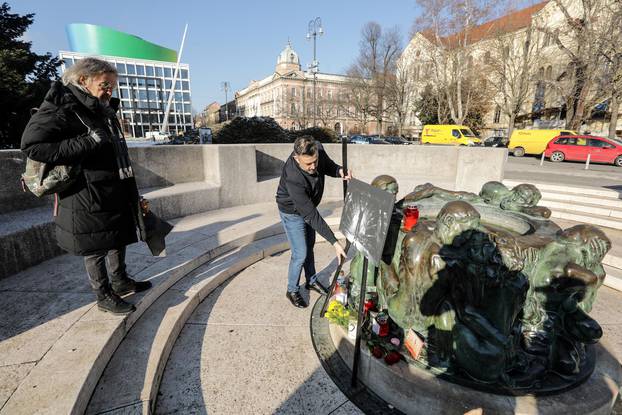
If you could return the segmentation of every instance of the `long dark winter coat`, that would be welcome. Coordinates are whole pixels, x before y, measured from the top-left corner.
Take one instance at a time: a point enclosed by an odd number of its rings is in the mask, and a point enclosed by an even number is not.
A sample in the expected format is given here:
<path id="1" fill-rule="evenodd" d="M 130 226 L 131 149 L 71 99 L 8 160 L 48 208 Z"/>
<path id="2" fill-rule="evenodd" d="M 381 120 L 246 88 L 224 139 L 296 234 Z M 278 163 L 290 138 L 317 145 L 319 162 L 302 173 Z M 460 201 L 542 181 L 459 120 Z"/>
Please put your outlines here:
<path id="1" fill-rule="evenodd" d="M 56 81 L 50 89 L 38 111 L 31 119 L 22 136 L 21 149 L 30 159 L 53 164 L 68 165 L 80 164 L 83 172 L 72 187 L 59 195 L 59 212 L 55 219 L 58 245 L 65 250 L 76 255 L 87 255 L 127 245 L 137 241 L 136 228 L 138 194 L 134 178 L 120 180 L 114 150 L 110 141 L 104 140 L 99 143 L 88 135 L 89 128 L 97 128 L 98 133 L 110 134 L 106 121 L 106 112 L 97 99 L 75 87 L 67 87 Z M 113 98 L 110 104 L 116 110 L 119 102 Z"/>

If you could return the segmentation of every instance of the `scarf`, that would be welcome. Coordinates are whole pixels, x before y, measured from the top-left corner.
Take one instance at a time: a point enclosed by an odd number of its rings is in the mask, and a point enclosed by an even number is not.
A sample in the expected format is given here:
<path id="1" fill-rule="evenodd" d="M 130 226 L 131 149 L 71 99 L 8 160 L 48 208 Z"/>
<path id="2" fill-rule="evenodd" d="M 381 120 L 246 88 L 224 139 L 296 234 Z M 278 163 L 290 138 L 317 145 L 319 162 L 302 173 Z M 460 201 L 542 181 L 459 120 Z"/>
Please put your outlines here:
<path id="1" fill-rule="evenodd" d="M 87 92 L 85 89 L 75 85 L 67 85 L 73 96 L 96 116 L 103 117 L 105 122 L 107 135 L 112 145 L 115 155 L 118 173 L 121 180 L 135 177 L 132 168 L 127 145 L 121 126 L 116 116 L 116 110 L 109 105 L 103 103 Z M 89 132 L 95 130 L 89 125 L 75 112 L 76 116 L 87 128 Z"/>

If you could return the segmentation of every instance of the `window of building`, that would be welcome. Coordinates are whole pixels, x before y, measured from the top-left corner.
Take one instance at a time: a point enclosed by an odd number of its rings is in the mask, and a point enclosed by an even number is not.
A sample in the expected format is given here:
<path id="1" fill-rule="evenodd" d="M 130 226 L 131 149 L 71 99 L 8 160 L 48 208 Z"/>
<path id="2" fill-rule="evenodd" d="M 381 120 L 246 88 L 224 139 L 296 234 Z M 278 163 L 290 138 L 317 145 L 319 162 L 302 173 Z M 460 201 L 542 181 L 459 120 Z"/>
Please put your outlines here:
<path id="1" fill-rule="evenodd" d="M 177 80 L 175 84 L 175 90 L 179 90 L 183 89 L 181 87 L 181 81 L 179 80 Z"/>
<path id="2" fill-rule="evenodd" d="M 546 70 L 546 74 L 545 75 L 547 80 L 552 80 L 552 67 L 553 66 L 549 65 Z"/>
<path id="3" fill-rule="evenodd" d="M 116 63 L 116 65 L 115 65 L 119 74 L 125 74 L 126 72 L 126 65 L 123 63 Z"/>
<path id="4" fill-rule="evenodd" d="M 128 81 L 127 77 L 121 76 L 118 79 L 118 81 L 119 85 L 123 86 L 127 86 L 128 85 Z"/>
<path id="5" fill-rule="evenodd" d="M 153 101 L 157 99 L 157 96 L 156 91 L 150 90 L 149 90 L 147 94 L 149 100 Z"/>
<path id="6" fill-rule="evenodd" d="M 145 75 L 145 69 L 144 65 L 140 64 L 138 65 L 136 65 L 136 73 L 139 75 Z"/>
<path id="7" fill-rule="evenodd" d="M 155 79 L 151 78 L 149 79 L 147 79 L 146 82 L 147 86 L 150 87 L 155 88 L 157 86 L 156 81 Z"/>
<path id="8" fill-rule="evenodd" d="M 291 88 L 291 93 L 292 97 L 295 97 L 296 95 L 296 88 L 294 87 Z"/>
<path id="9" fill-rule="evenodd" d="M 137 85 L 140 87 L 145 87 L 146 85 L 146 80 L 143 78 L 137 78 Z"/>
<path id="10" fill-rule="evenodd" d="M 146 100 L 147 98 L 147 94 L 145 90 L 139 90 L 138 92 L 138 96 L 140 100 Z"/>
<path id="11" fill-rule="evenodd" d="M 182 100 L 182 93 L 180 92 L 175 92 L 174 95 L 174 97 L 177 102 L 181 102 Z"/>
<path id="12" fill-rule="evenodd" d="M 176 102 L 174 106 L 176 112 L 180 113 L 183 112 L 183 104 L 179 102 Z"/>
<path id="13" fill-rule="evenodd" d="M 154 67 L 149 65 L 147 65 L 146 68 L 146 75 L 149 76 L 154 76 Z"/>
<path id="14" fill-rule="evenodd" d="M 312 94 L 311 90 L 307 90 L 307 98 L 311 99 L 312 95 Z"/>
<path id="15" fill-rule="evenodd" d="M 127 73 L 133 75 L 136 73 L 135 66 L 134 64 L 127 64 Z"/>
<path id="16" fill-rule="evenodd" d="M 189 79 L 189 74 L 187 69 L 181 69 L 181 74 L 180 78 L 185 80 Z"/>
<path id="17" fill-rule="evenodd" d="M 183 101 L 186 102 L 190 102 L 190 94 L 188 92 L 184 92 L 183 95 Z"/>
<path id="18" fill-rule="evenodd" d="M 167 67 L 165 67 L 164 70 L 164 76 L 168 78 L 171 78 L 172 76 L 172 72 L 171 68 Z"/>
<path id="19" fill-rule="evenodd" d="M 544 78 L 544 67 L 540 67 L 538 71 L 538 79 L 540 79 L 540 80 Z"/>
<path id="20" fill-rule="evenodd" d="M 188 91 L 190 90 L 189 86 L 189 82 L 187 81 L 182 81 L 182 88 L 184 91 Z"/>
<path id="21" fill-rule="evenodd" d="M 155 67 L 155 75 L 158 77 L 162 77 L 163 75 L 163 71 L 162 67 Z"/>
<path id="22" fill-rule="evenodd" d="M 121 98 L 128 99 L 130 98 L 130 94 L 128 90 L 129 89 L 123 88 L 120 89 L 121 93 Z"/>
<path id="23" fill-rule="evenodd" d="M 65 65 L 65 69 L 67 69 L 73 65 L 73 59 L 71 58 L 64 58 L 63 61 Z"/>
<path id="24" fill-rule="evenodd" d="M 166 81 L 165 79 L 165 88 L 166 90 L 170 90 L 172 85 L 172 81 L 167 79 Z"/>

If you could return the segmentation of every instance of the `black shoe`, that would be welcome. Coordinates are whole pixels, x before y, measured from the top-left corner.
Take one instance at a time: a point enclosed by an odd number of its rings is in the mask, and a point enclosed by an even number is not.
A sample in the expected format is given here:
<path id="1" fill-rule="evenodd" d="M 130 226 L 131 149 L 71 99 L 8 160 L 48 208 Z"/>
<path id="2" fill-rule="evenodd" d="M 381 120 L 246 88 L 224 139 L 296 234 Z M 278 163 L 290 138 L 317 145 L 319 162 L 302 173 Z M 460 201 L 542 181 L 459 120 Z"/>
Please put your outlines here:
<path id="1" fill-rule="evenodd" d="M 310 291 L 312 290 L 315 291 L 321 295 L 327 295 L 328 293 L 328 289 L 321 284 L 320 281 L 317 281 L 312 284 L 307 283 L 306 285 L 305 283 L 305 288 Z"/>
<path id="2" fill-rule="evenodd" d="M 295 307 L 302 308 L 306 308 L 308 305 L 299 293 L 300 292 L 288 292 L 287 291 L 286 296 L 291 302 Z"/>
<path id="3" fill-rule="evenodd" d="M 144 291 L 152 287 L 152 283 L 149 281 L 136 281 L 131 279 L 127 277 L 123 277 L 122 279 L 116 280 L 111 281 L 111 289 L 116 295 L 121 296 L 134 292 L 135 293 Z"/>
<path id="4" fill-rule="evenodd" d="M 98 297 L 97 306 L 100 311 L 109 312 L 116 315 L 123 315 L 128 314 L 135 311 L 135 306 L 127 302 L 122 299 L 117 295 L 113 293 L 108 293 Z"/>

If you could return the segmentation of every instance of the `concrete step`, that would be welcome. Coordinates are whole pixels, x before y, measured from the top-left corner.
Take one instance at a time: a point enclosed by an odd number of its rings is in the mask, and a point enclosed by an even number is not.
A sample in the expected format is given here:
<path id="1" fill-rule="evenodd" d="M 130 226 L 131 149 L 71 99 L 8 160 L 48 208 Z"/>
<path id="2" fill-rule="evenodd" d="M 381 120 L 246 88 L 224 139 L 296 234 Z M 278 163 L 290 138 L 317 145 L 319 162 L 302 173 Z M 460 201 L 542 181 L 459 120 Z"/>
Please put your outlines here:
<path id="1" fill-rule="evenodd" d="M 86 414 L 106 413 L 115 409 L 119 411 L 123 408 L 142 409 L 142 413 L 152 413 L 159 388 L 160 381 L 171 350 L 186 321 L 198 305 L 217 287 L 228 279 L 252 264 L 278 252 L 288 249 L 288 242 L 283 234 L 251 243 L 214 259 L 186 275 L 155 301 L 130 330 L 114 353 L 97 385 L 87 409 Z"/>
<path id="2" fill-rule="evenodd" d="M 620 199 L 622 194 L 618 191 L 595 186 L 590 187 L 573 185 L 572 186 L 566 185 L 542 182 L 528 182 L 534 185 L 541 191 L 546 191 L 566 193 L 571 193 L 581 195 L 587 195 L 603 197 L 615 199 Z M 509 180 L 503 180 L 503 183 L 507 186 L 512 187 L 525 182 L 518 180 Z"/>
<path id="3" fill-rule="evenodd" d="M 82 414 L 86 408 L 93 391 L 103 371 L 117 347 L 134 324 L 156 300 L 183 277 L 208 261 L 234 249 L 283 232 L 277 217 L 273 215 L 251 215 L 244 217 L 239 215 L 251 209 L 244 207 L 210 213 L 208 225 L 199 217 L 185 218 L 177 223 L 178 237 L 189 241 L 178 240 L 173 243 L 184 247 L 133 276 L 138 280 L 151 280 L 153 288 L 143 293 L 133 295 L 129 300 L 136 305 L 136 312 L 126 316 L 114 316 L 102 313 L 92 303 L 80 317 L 52 343 L 45 353 L 19 384 L 0 410 L 0 414 L 61 413 Z M 265 211 L 266 207 L 257 207 L 258 211 Z M 82 269 L 74 272 L 84 273 Z"/>
<path id="4" fill-rule="evenodd" d="M 607 227 L 614 229 L 622 230 L 622 221 L 616 219 L 608 216 L 583 213 L 577 212 L 573 210 L 561 209 L 552 209 L 551 219 L 558 218 L 583 223 L 591 224 L 591 225 Z"/>
<path id="5" fill-rule="evenodd" d="M 0 215 L 0 279 L 8 276 L 61 254 L 62 250 L 57 246 L 55 236 L 55 229 L 53 221 L 53 207 L 40 207 L 38 208 L 10 212 Z"/>
<path id="6" fill-rule="evenodd" d="M 607 196 L 585 195 L 569 192 L 557 192 L 545 190 L 541 191 L 542 197 L 542 201 L 546 200 L 559 201 L 565 201 L 569 203 L 583 203 L 592 204 L 605 207 L 609 207 L 615 209 L 622 209 L 622 200 Z"/>
<path id="7" fill-rule="evenodd" d="M 596 204 L 597 200 L 593 200 L 593 203 L 578 202 L 574 200 L 551 200 L 544 196 L 543 199 L 537 204 L 540 206 L 544 206 L 554 210 L 558 209 L 591 215 L 593 214 L 612 218 L 622 220 L 622 205 L 618 208 Z"/>
<path id="8" fill-rule="evenodd" d="M 603 265 L 606 272 L 606 277 L 604 283 L 607 286 L 622 292 L 622 269 L 613 267 L 608 265 Z"/>

